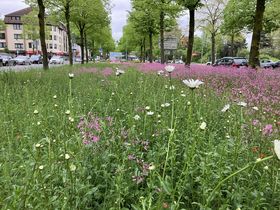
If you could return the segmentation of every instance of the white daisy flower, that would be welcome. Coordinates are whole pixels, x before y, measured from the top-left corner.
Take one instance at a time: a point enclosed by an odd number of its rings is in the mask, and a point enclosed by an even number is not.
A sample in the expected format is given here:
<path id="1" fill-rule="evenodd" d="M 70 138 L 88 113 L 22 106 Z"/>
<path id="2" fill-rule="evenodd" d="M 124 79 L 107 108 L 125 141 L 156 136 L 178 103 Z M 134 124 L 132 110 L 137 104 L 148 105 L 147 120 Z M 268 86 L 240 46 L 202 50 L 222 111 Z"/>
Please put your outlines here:
<path id="1" fill-rule="evenodd" d="M 247 103 L 245 102 L 238 102 L 237 105 L 244 107 L 248 106 L 247 105 Z"/>
<path id="2" fill-rule="evenodd" d="M 280 161 L 280 140 L 274 140 L 274 150 L 276 154 L 276 155 Z"/>
<path id="3" fill-rule="evenodd" d="M 230 106 L 230 104 L 226 104 L 221 111 L 221 112 L 225 112 L 229 110 Z"/>
<path id="4" fill-rule="evenodd" d="M 175 70 L 175 66 L 167 65 L 169 66 L 165 66 L 165 70 L 169 73 L 171 73 Z"/>
<path id="5" fill-rule="evenodd" d="M 136 120 L 140 120 L 142 118 L 138 115 L 135 115 L 133 118 Z"/>
<path id="6" fill-rule="evenodd" d="M 199 80 L 195 80 L 191 79 L 188 80 L 183 80 L 183 83 L 189 87 L 189 88 L 193 89 L 197 88 L 201 85 L 205 83 Z"/>
<path id="7" fill-rule="evenodd" d="M 147 112 L 148 117 L 149 116 L 151 116 L 155 113 L 151 111 Z"/>

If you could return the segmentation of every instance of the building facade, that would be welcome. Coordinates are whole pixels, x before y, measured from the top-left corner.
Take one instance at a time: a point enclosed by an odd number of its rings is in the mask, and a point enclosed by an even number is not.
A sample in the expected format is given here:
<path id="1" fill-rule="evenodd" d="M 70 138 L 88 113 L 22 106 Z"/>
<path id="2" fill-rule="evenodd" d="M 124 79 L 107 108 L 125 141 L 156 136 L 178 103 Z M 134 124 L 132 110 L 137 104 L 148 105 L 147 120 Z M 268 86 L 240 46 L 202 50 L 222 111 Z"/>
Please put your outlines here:
<path id="1" fill-rule="evenodd" d="M 16 11 L 12 13 L 5 15 L 4 21 L 5 25 L 5 32 L 0 30 L 0 44 L 0 50 L 3 51 L 3 49 L 11 53 L 18 54 L 41 54 L 41 46 L 39 38 L 39 28 L 32 29 L 27 30 L 28 26 L 24 23 L 23 19 L 24 15 L 27 15 L 32 12 L 32 8 L 29 7 L 24 9 Z M 46 24 L 46 40 L 47 50 L 49 54 L 54 55 L 64 55 L 68 54 L 68 41 L 66 28 L 63 23 L 61 23 L 54 25 L 50 24 Z M 37 36 L 34 36 L 34 33 L 37 34 Z"/>

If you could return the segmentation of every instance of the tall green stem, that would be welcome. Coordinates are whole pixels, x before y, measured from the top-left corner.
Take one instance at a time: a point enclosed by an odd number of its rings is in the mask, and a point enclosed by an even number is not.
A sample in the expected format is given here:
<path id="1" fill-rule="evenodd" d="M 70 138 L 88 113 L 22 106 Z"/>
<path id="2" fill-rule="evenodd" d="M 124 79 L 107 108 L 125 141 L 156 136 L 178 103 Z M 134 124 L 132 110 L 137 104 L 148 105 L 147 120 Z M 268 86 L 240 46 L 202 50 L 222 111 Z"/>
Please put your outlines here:
<path id="1" fill-rule="evenodd" d="M 275 156 L 270 156 L 263 159 L 259 160 L 258 160 L 252 163 L 247 164 L 247 165 L 233 173 L 228 176 L 219 182 L 216 187 L 215 187 L 210 195 L 207 199 L 206 203 L 206 207 L 208 206 L 210 201 L 211 201 L 214 194 L 220 187 L 223 183 L 232 177 L 244 171 L 253 165 L 258 164 L 265 161 L 273 158 Z"/>

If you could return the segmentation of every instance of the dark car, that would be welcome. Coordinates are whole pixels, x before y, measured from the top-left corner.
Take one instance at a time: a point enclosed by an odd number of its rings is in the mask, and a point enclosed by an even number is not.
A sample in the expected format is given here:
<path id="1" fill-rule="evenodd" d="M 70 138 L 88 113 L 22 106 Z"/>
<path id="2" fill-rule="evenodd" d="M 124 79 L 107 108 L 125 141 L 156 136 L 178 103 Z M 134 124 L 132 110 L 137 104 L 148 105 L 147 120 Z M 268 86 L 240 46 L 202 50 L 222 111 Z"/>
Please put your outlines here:
<path id="1" fill-rule="evenodd" d="M 0 67 L 3 66 L 3 60 L 0 55 Z"/>
<path id="2" fill-rule="evenodd" d="M 238 67 L 244 66 L 248 66 L 248 62 L 246 58 L 242 57 L 223 57 L 223 58 L 216 60 L 215 64 L 213 65 L 216 66 L 230 66 L 240 68 Z"/>
<path id="3" fill-rule="evenodd" d="M 42 60 L 42 56 L 40 55 L 32 55 L 30 58 L 31 63 L 36 64 L 42 64 L 43 63 Z"/>
<path id="4" fill-rule="evenodd" d="M 276 61 L 278 62 L 274 62 L 272 65 L 273 68 L 277 68 L 280 67 L 280 61 Z"/>

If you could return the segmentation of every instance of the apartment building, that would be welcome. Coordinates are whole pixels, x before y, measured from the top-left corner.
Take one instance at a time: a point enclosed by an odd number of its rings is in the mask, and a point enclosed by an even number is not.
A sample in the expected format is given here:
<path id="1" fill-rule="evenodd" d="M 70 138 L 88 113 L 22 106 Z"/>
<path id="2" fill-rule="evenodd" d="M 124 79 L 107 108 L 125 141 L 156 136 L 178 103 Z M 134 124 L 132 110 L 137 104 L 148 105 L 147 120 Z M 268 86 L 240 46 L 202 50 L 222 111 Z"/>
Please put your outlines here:
<path id="1" fill-rule="evenodd" d="M 6 33 L 4 25 L 0 24 L 0 51 L 5 51 L 6 45 Z"/>
<path id="2" fill-rule="evenodd" d="M 10 53 L 19 54 L 36 54 L 41 53 L 41 46 L 39 38 L 34 39 L 34 35 L 33 37 L 32 34 L 28 34 L 24 28 L 25 26 L 27 29 L 27 25 L 23 23 L 23 16 L 31 13 L 33 8 L 29 7 L 24 9 L 16 11 L 12 13 L 5 15 L 4 20 L 5 26 L 5 31 L 4 35 L 0 32 L 0 43 L 5 43 L 0 45 L 0 51 L 4 46 Z M 66 28 L 63 23 L 59 22 L 61 23 L 54 25 L 47 23 L 46 26 L 46 39 L 47 49 L 48 53 L 52 54 L 61 55 L 66 55 L 68 52 L 68 42 Z M 1 41 L 3 37 L 5 41 Z"/>

